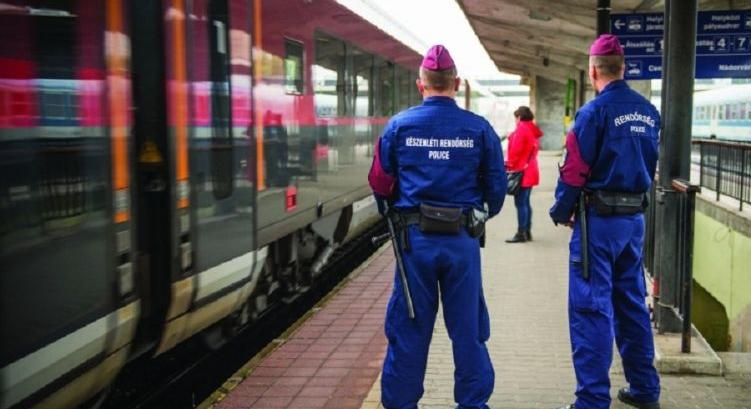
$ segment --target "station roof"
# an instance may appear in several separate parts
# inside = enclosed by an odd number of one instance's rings
[[[579,70],[587,71],[589,46],[596,35],[596,0],[457,0],[482,44],[499,70],[520,75],[524,77],[540,76],[563,83],[569,78],[577,79]],[[665,0],[612,0],[612,13],[651,12],[663,12]],[[722,10],[751,8],[751,0],[699,0],[699,10]]]

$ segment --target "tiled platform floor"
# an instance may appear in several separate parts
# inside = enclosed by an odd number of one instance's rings
[[[492,334],[488,345],[496,372],[495,391],[488,404],[495,409],[550,409],[572,401],[575,382],[571,364],[566,304],[567,288],[568,239],[570,232],[567,228],[553,226],[548,220],[547,210],[552,202],[557,157],[545,155],[540,157],[543,184],[534,190],[532,197],[534,242],[524,244],[507,244],[502,241],[514,233],[517,215],[510,199],[502,213],[488,225],[488,245],[483,251],[484,286],[490,312]],[[389,247],[383,249],[359,273],[272,352],[263,358],[247,378],[215,407],[222,408],[379,408],[380,390],[377,381],[386,345],[383,329],[383,317],[393,278],[393,255]],[[737,375],[725,377],[663,376],[663,409],[751,409],[751,377]],[[438,318],[431,348],[425,385],[426,392],[419,406],[424,409],[453,408],[453,366],[450,345],[442,319]],[[625,383],[616,358],[611,378],[614,392]],[[626,409],[626,406],[614,401],[613,409]]]
[[[391,291],[393,272],[393,257],[390,246],[382,249],[335,295],[329,300],[276,349],[259,362],[247,378],[215,407],[222,409],[247,408],[359,408],[380,372],[386,343],[383,333],[383,320],[387,301]]]

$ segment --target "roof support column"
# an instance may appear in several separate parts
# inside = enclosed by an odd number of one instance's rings
[[[611,0],[598,0],[597,5],[597,38],[602,34],[610,34],[610,22]]]
[[[681,273],[678,269],[678,250],[677,233],[678,197],[671,185],[674,178],[690,179],[691,131],[695,69],[695,59],[698,0],[666,0],[665,13],[666,32],[663,66],[663,125],[660,143],[659,176],[659,183],[657,187],[657,207],[656,240],[659,245],[654,254],[660,259],[655,260],[656,272],[659,283],[659,305],[655,313],[660,314],[658,322],[660,331],[680,331],[680,322],[670,309],[661,305],[674,305],[680,288],[679,278]]]

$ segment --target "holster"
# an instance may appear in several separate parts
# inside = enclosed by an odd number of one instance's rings
[[[594,208],[596,214],[600,216],[623,215],[631,215],[643,212],[646,207],[648,202],[645,193],[594,191],[587,194],[588,201]]]
[[[469,235],[474,238],[483,237],[481,241],[481,247],[484,247],[484,243],[485,223],[487,219],[487,214],[484,212],[476,209],[472,209],[468,215],[467,230]]]
[[[459,234],[460,229],[466,220],[463,216],[461,208],[451,208],[432,206],[425,204],[421,204],[419,210],[419,227],[421,232],[428,233],[450,234],[453,235]]]

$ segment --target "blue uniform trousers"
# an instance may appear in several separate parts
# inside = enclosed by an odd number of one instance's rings
[[[409,226],[410,251],[403,253],[416,319],[412,321],[408,316],[401,283],[397,271],[394,283],[394,289],[387,308],[385,328],[388,344],[382,375],[382,403],[386,409],[415,409],[424,392],[423,385],[430,343],[438,307],[439,295],[443,306],[444,320],[452,343],[455,368],[454,377],[454,396],[459,408],[485,408],[494,386],[494,372],[485,343],[489,337],[489,318],[482,290],[479,240],[469,236],[463,228],[459,235],[424,234],[415,226]]]
[[[610,409],[610,388],[609,371],[612,361],[613,339],[615,338],[622,360],[626,379],[635,398],[644,402],[658,401],[660,391],[659,378],[653,365],[654,349],[649,314],[645,301],[646,291],[642,265],[642,252],[644,232],[644,219],[642,214],[623,216],[597,216],[591,209],[588,213],[589,251],[589,280],[582,279],[581,246],[581,227],[578,219],[575,224],[570,244],[569,317],[573,360],[577,381],[577,400],[574,406],[578,409]]]

